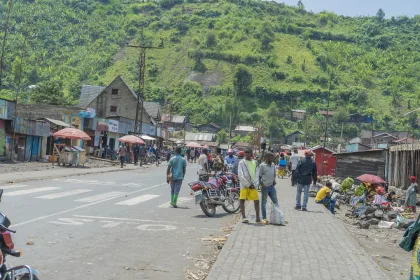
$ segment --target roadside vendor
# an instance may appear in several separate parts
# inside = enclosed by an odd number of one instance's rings
[[[415,176],[411,176],[410,179],[410,183],[411,183],[407,191],[405,203],[405,207],[406,207],[412,210],[413,213],[416,213],[417,194],[417,190],[418,186],[416,182],[416,178]]]

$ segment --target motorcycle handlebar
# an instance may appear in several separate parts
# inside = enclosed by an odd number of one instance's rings
[[[0,230],[3,231],[8,231],[14,233],[16,233],[16,231],[9,229],[3,225],[1,223],[0,225]]]

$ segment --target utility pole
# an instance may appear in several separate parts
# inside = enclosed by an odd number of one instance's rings
[[[8,10],[7,19],[4,26],[4,34],[3,38],[1,54],[0,59],[0,91],[2,87],[2,80],[3,64],[5,49],[7,38],[8,31],[9,27],[10,18],[12,6],[12,0],[9,0]]]
[[[18,97],[19,97],[21,81],[23,68],[23,62],[25,54],[26,46],[26,38],[25,36],[24,42],[24,46],[22,47],[19,74],[18,83],[16,91],[15,102],[14,110],[13,123],[12,125],[13,129],[12,143],[11,148],[10,159],[12,162],[13,158],[12,160],[13,153],[15,149],[15,141],[17,116],[18,104]]]
[[[145,40],[144,39],[143,32],[142,33],[140,45],[127,45],[127,47],[131,47],[140,49],[139,60],[139,91],[137,95],[136,115],[135,122],[135,134],[140,136],[142,132],[143,110],[144,106],[143,106],[144,84],[145,86],[144,80],[146,65],[146,49],[163,49],[163,38],[158,46],[153,46],[141,41]],[[139,114],[140,116],[140,122],[139,119]]]
[[[320,175],[325,175],[324,172],[324,168],[325,152],[327,139],[328,131],[329,114],[329,110],[330,100],[331,90],[333,79],[333,70],[331,70],[330,77],[328,92],[327,105],[326,123],[325,130],[323,147],[322,160],[322,174]]]

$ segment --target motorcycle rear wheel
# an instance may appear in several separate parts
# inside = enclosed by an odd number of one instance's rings
[[[235,213],[239,210],[240,206],[239,199],[240,197],[238,192],[234,192],[232,191],[230,195],[230,197],[225,198],[225,202],[222,206],[223,209],[228,213]],[[234,205],[235,201],[237,201],[238,205],[236,206]],[[231,206],[231,208],[228,208],[228,205]],[[227,206],[226,204],[227,202],[228,204]]]
[[[204,199],[200,202],[200,206],[205,215],[209,217],[214,217],[216,213],[216,207],[215,205],[211,205],[207,204],[206,199]]]

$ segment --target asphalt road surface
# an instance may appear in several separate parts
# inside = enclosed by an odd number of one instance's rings
[[[7,262],[12,265],[27,264],[40,271],[40,280],[90,279],[185,279],[185,270],[190,264],[190,259],[210,250],[199,238],[203,237],[224,235],[221,229],[232,222],[232,215],[225,213],[221,207],[217,208],[219,214],[214,218],[207,218],[193,201],[188,182],[196,178],[196,166],[189,166],[179,198],[180,209],[169,208],[170,188],[165,181],[166,163],[158,167],[121,172],[61,178],[0,186],[4,191],[1,206],[2,211],[11,220],[13,229],[18,230],[13,239],[16,247],[24,250],[21,258],[8,257]]]

